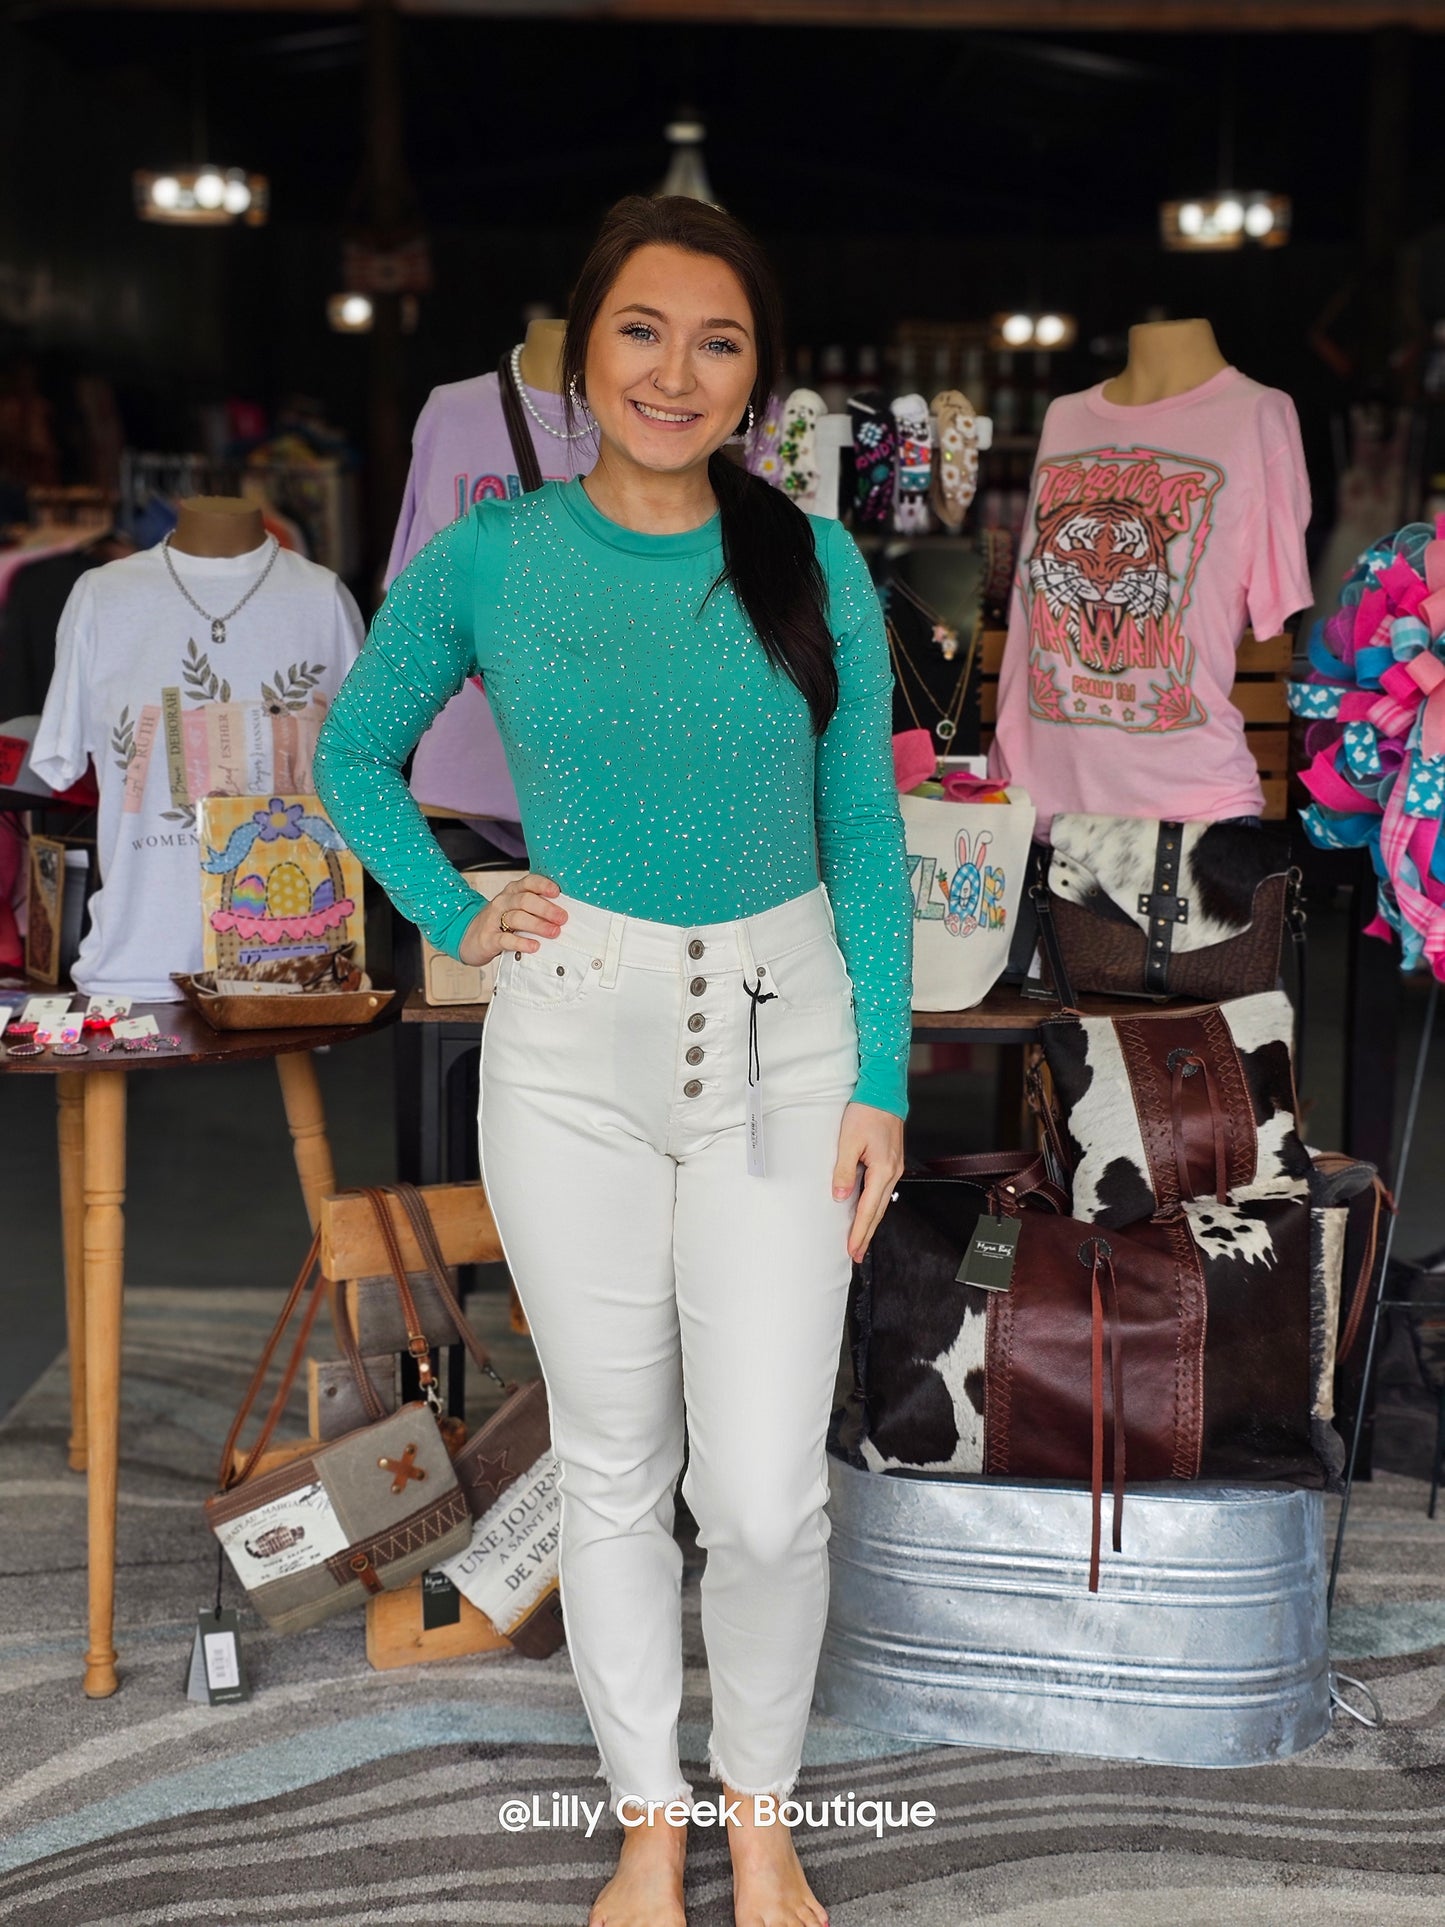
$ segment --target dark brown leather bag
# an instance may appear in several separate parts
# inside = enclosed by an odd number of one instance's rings
[[[1223,823],[1206,825],[1065,816],[1054,820],[1055,843],[1032,890],[1038,916],[1043,981],[1071,1006],[1079,993],[1220,1001],[1272,988],[1278,982],[1285,926],[1302,942],[1298,875],[1289,865],[1286,839],[1276,830]],[[1073,824],[1093,827],[1094,840],[1078,835],[1079,858],[1057,844]],[[1199,932],[1218,933],[1214,941],[1195,944]]]

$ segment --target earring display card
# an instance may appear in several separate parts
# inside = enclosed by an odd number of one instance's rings
[[[186,1692],[190,1700],[211,1705],[236,1703],[250,1698],[250,1687],[246,1672],[239,1631],[239,1616],[235,1609],[198,1609],[197,1627],[193,1643]]]
[[[158,1022],[151,1012],[138,1017],[126,1017],[116,1020],[112,1025],[112,1036],[118,1040],[159,1034]]]

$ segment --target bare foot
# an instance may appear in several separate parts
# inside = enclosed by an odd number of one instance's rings
[[[658,1810],[643,1823],[625,1826],[617,1872],[599,1894],[588,1916],[587,1927],[685,1927],[683,1876],[688,1837],[687,1821],[676,1826]]]
[[[734,1877],[734,1911],[736,1927],[828,1927],[827,1911],[813,1893],[796,1854],[791,1830],[779,1821],[755,1823],[753,1798],[724,1786],[725,1799],[737,1802],[738,1822],[729,1821],[728,1834]]]

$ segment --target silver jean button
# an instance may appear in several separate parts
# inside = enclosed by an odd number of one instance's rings
[[[695,1065],[702,1060],[704,1053],[700,1046],[692,1046],[686,1053],[686,1062]]]
[[[703,994],[708,986],[705,978],[699,976],[692,979],[689,987],[692,994],[697,995]]]
[[[700,958],[704,954],[705,946],[702,940],[694,939],[688,945],[688,955],[695,959]]]
[[[683,1087],[686,1095],[690,1096],[694,1096],[700,1093],[703,1087],[699,1080],[693,1079],[687,1082]]]
[[[705,1016],[699,1012],[695,1012],[688,1018],[688,1029],[695,1032],[699,1031],[704,1027],[706,1020]]]

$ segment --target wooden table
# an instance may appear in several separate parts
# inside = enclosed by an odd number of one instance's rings
[[[71,1398],[70,1466],[88,1474],[89,1643],[85,1658],[84,1692],[95,1699],[117,1691],[114,1616],[126,1162],[126,1079],[137,1072],[274,1058],[308,1218],[315,1227],[321,1199],[336,1188],[322,1103],[311,1051],[364,1035],[397,1014],[395,1000],[374,1023],[360,1026],[219,1032],[182,1004],[134,1005],[131,1016],[155,1015],[161,1033],[179,1036],[179,1049],[70,1058],[45,1054],[31,1059],[9,1059],[0,1040],[0,1074],[12,1077],[54,1077],[58,1104],[58,1140]]]
[[[473,1174],[452,1130],[451,1077],[458,1064],[478,1047],[489,1003],[430,1006],[418,988],[407,995],[399,1016],[403,1027],[398,1039],[397,1130],[402,1175],[418,1184],[461,1181]],[[914,1043],[961,1042],[1020,1047],[1036,1041],[1040,1024],[1058,1011],[1053,997],[1027,997],[1009,986],[998,986],[976,1007],[960,1011],[912,1013]],[[1120,1016],[1130,1007],[1118,998],[1084,997],[1080,1006],[1085,1015]],[[467,1129],[475,1130],[474,1114],[467,1112]]]

